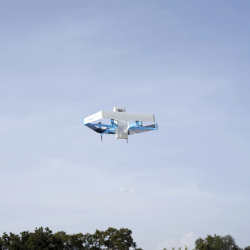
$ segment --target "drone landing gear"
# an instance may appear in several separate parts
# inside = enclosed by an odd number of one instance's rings
[[[103,135],[101,133],[101,143],[103,140]]]

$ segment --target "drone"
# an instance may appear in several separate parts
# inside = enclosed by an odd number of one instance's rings
[[[130,135],[156,130],[158,130],[158,125],[155,121],[155,117],[154,114],[137,114],[127,113],[125,108],[114,107],[112,111],[104,111],[102,110],[89,116],[84,119],[84,125],[88,127],[101,135],[101,142],[103,139],[103,134],[110,134],[115,135],[117,139],[126,139],[128,143],[128,136]]]

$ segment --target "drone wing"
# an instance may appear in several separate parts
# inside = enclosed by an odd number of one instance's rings
[[[124,112],[109,112],[103,111],[103,114],[104,118],[108,119],[112,119],[117,120],[130,122],[133,121],[151,122],[154,122],[154,115],[152,114],[136,114]]]
[[[87,124],[95,122],[99,120],[104,119],[103,115],[103,111],[99,111],[99,112],[93,114],[89,116],[84,119],[84,124],[87,125]]]
[[[135,121],[150,122],[154,122],[154,115],[152,114],[133,114],[125,112],[110,112],[102,111],[102,110],[98,112],[89,116],[84,119],[84,124],[95,122],[95,121],[103,119],[109,119],[125,121]]]
[[[103,134],[114,134],[115,132],[114,128],[107,124],[97,123],[86,123],[88,124],[84,124],[88,127],[98,133]]]
[[[147,132],[151,131],[156,130],[158,129],[158,125],[156,124],[151,124],[153,125],[140,126],[132,125],[129,129],[129,135],[131,135],[139,133]]]

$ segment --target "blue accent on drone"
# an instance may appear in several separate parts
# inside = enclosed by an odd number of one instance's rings
[[[99,122],[97,123],[89,123],[85,124],[85,125],[93,130],[98,133],[103,134],[115,134],[117,126],[114,122],[111,122],[111,124],[106,124]]]
[[[103,134],[115,134],[118,126],[117,125],[112,118],[110,121],[110,124],[105,124],[100,122],[96,123],[90,123],[84,124],[88,127],[98,133]],[[158,125],[156,124],[149,125],[143,126],[143,124],[141,121],[137,121],[133,123],[132,122],[129,126],[128,132],[129,134],[129,131],[143,131],[158,130]]]

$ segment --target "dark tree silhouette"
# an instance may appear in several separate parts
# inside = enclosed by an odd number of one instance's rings
[[[132,231],[128,229],[124,228],[118,229],[113,228],[109,228],[105,231],[96,230],[95,234],[90,234],[88,233],[84,234],[80,233],[71,235],[61,231],[54,233],[47,227],[45,228],[41,227],[36,229],[32,232],[26,231],[22,232],[18,235],[11,233],[4,233],[0,239],[0,250],[131,250],[141,250],[140,248],[136,248],[136,244],[132,237]]]

